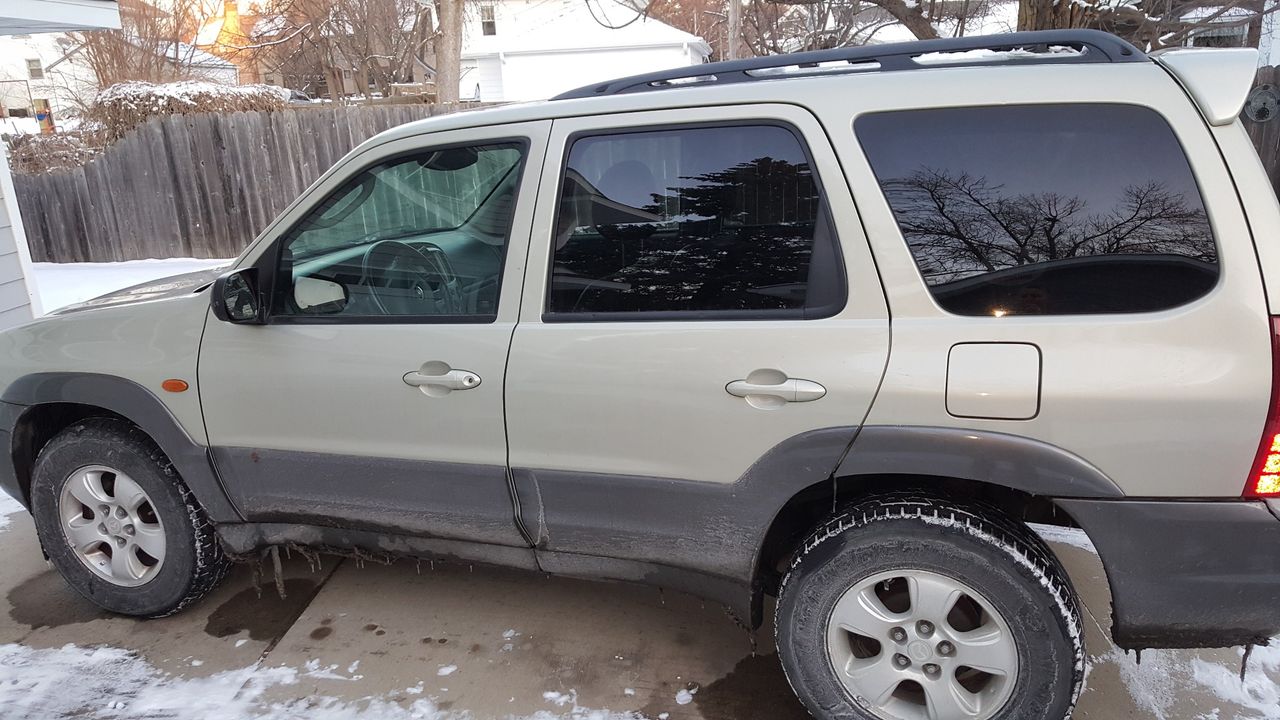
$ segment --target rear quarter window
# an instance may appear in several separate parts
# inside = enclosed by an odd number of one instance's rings
[[[1209,293],[1219,278],[1217,249],[1204,204],[1185,154],[1167,122],[1150,108],[1127,105],[1074,104],[933,109],[869,114],[856,119],[854,129],[916,263],[936,303],[951,313],[974,316],[1049,315],[1151,312],[1184,304]]]

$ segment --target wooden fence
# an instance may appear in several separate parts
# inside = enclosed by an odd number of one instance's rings
[[[34,261],[93,262],[172,257],[233,258],[300,193],[351,148],[382,130],[441,112],[433,105],[407,104],[224,114],[177,115],[151,119],[82,167],[46,173],[14,175],[15,189]]]

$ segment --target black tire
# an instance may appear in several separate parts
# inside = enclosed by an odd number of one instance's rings
[[[948,499],[902,494],[864,501],[835,516],[809,536],[797,552],[781,587],[774,618],[780,659],[791,685],[812,715],[825,720],[880,720],[867,700],[854,698],[837,676],[827,649],[827,624],[840,597],[858,582],[889,571],[922,570],[956,579],[981,594],[1007,622],[1016,647],[1019,668],[1011,695],[992,720],[1063,720],[1070,717],[1081,690],[1086,664],[1078,599],[1056,557],[1033,531],[991,507]]]
[[[72,588],[100,607],[116,613],[142,617],[160,617],[177,612],[202,598],[224,578],[230,564],[223,552],[209,519],[164,453],[151,438],[130,423],[118,419],[94,418],[77,422],[54,437],[40,452],[34,466],[31,490],[32,511],[39,540],[50,561]],[[165,558],[152,578],[139,586],[123,587],[97,575],[80,560],[63,531],[58,506],[64,485],[76,470],[92,465],[106,465],[126,474],[146,492],[164,530]]]

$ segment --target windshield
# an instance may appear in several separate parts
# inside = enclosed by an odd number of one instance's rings
[[[381,240],[423,236],[459,228],[469,220],[521,161],[521,151],[517,144],[509,143],[450,150],[434,150],[387,162],[364,170],[331,195],[296,227],[288,243],[293,259],[298,260]]]

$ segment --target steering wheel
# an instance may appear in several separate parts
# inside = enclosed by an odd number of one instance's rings
[[[460,286],[446,254],[435,244],[423,243],[421,249],[397,240],[384,240],[373,243],[366,251],[362,260],[362,284],[366,287],[379,312],[385,315],[451,315],[465,312]]]

